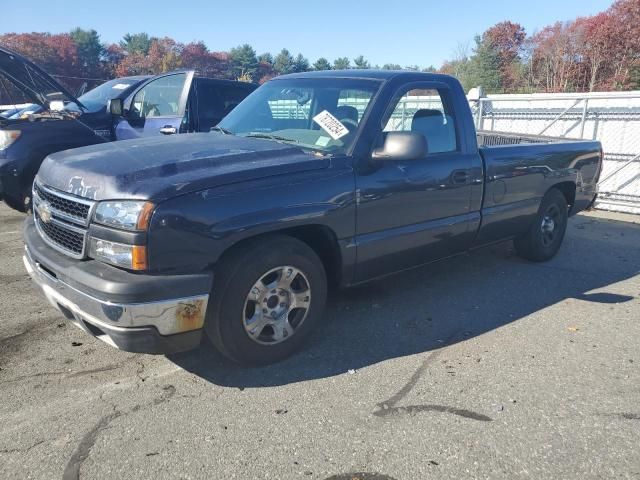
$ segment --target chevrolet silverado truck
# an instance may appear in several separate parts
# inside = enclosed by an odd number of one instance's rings
[[[602,164],[601,144],[590,141],[558,141],[476,132],[467,100],[458,81],[448,76],[427,73],[359,70],[303,73],[278,77],[259,87],[210,132],[131,140],[85,147],[48,156],[33,183],[34,212],[24,226],[26,268],[52,304],[81,329],[119,348],[130,352],[165,353],[197,348],[206,334],[218,350],[231,359],[245,365],[265,364],[283,359],[298,349],[322,320],[328,286],[348,287],[496,242],[513,240],[518,254],[534,262],[550,260],[561,247],[569,216],[591,206]]]
[[[30,210],[33,179],[44,158],[51,153],[74,148],[117,140],[191,132],[208,131],[257,87],[250,83],[198,77],[190,70],[170,72],[155,76],[137,76],[120,78],[108,81],[81,96],[76,98],[53,78],[36,65],[17,53],[0,48],[0,95],[14,96],[34,102],[29,115],[17,113],[18,118],[0,118],[0,195],[10,207],[20,211]]]

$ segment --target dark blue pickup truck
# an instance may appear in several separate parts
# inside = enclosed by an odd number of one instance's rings
[[[53,305],[88,333],[122,349],[135,352],[164,353],[198,347],[204,332],[222,353],[242,364],[264,364],[282,359],[299,348],[322,318],[328,285],[348,286],[411,268],[495,242],[513,239],[518,254],[534,262],[551,259],[560,249],[569,216],[591,206],[603,160],[599,142],[557,141],[476,133],[467,100],[457,79],[426,73],[358,70],[304,73],[276,78],[252,93],[211,132],[117,142],[52,154],[44,161],[34,184],[34,215],[25,222],[25,267]],[[522,143],[489,147],[487,143]]]
[[[38,111],[23,118],[0,118],[0,195],[11,208],[23,211],[28,210],[31,203],[31,191],[34,177],[43,159],[53,152],[117,140],[191,132],[208,131],[255,89],[256,85],[247,83],[198,77],[191,70],[170,72],[152,77],[142,76],[120,78],[106,82],[76,99],[73,95],[39,67],[17,53],[0,48],[0,95],[9,84],[13,92],[36,104]],[[52,102],[58,104],[57,108],[51,108]]]

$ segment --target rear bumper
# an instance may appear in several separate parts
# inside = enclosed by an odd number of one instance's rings
[[[188,295],[176,295],[184,292],[184,283],[180,276],[147,276],[149,287],[153,288],[160,282],[163,286],[162,291],[173,291],[174,295],[157,298],[157,287],[155,296],[150,298],[143,287],[145,276],[123,272],[105,265],[103,271],[97,274],[106,290],[114,288],[108,276],[111,271],[119,276],[117,285],[124,287],[121,273],[135,277],[134,293],[126,295],[109,295],[107,291],[97,296],[91,289],[65,278],[65,268],[56,264],[55,259],[59,254],[45,244],[40,245],[41,240],[33,227],[33,222],[27,220],[25,228],[26,247],[23,262],[29,274],[51,304],[69,320],[89,334],[121,350],[140,353],[165,354],[192,349],[200,344],[208,300],[211,278],[209,274],[202,274],[199,288]],[[75,261],[76,265],[91,263]],[[119,297],[127,300],[111,300]],[[193,284],[193,279],[188,283]]]

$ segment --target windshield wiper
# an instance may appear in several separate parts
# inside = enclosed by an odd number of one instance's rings
[[[220,132],[226,135],[234,135],[234,133],[229,130],[219,126],[215,126],[210,128],[210,132]]]
[[[259,138],[270,139],[276,141],[286,142],[291,143],[301,143],[297,140],[293,139],[276,135],[264,133],[251,133],[244,135],[244,137],[255,138]]]

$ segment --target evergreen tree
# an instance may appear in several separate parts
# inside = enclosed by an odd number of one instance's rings
[[[362,56],[364,55],[359,55],[358,57],[354,58],[355,69],[367,69],[371,68],[370,63]]]
[[[96,76],[100,75],[101,65],[101,58],[105,50],[100,40],[100,37],[95,30],[84,30],[80,28],[76,28],[70,32],[70,36],[76,44],[79,64],[82,74],[88,76]]]
[[[308,71],[310,66],[309,63],[308,59],[303,56],[302,54],[298,54],[295,59],[293,65],[293,72],[295,73],[300,72],[304,72]]]
[[[346,57],[341,57],[334,60],[333,69],[338,70],[342,70],[349,69],[350,67],[350,60]]]
[[[475,86],[482,86],[486,92],[493,93],[501,91],[502,87],[500,67],[501,65],[501,59],[499,53],[493,45],[488,41],[483,41],[478,35],[475,40],[476,46],[474,54],[469,61],[467,75],[460,79],[466,90]]]
[[[313,69],[318,71],[327,70],[331,70],[331,65],[327,59],[323,57],[320,57],[313,65]]]
[[[231,49],[229,55],[234,73],[235,77],[240,79],[254,81],[258,70],[258,61],[255,50],[248,44],[244,44],[242,45]]]
[[[138,53],[143,55],[147,55],[148,53],[153,39],[146,33],[142,32],[144,33],[130,34],[128,33],[124,35],[123,40],[119,42],[121,47],[130,54]]]
[[[294,70],[294,65],[295,61],[293,57],[289,51],[284,47],[279,54],[275,57],[273,65],[274,71],[280,75],[285,74],[292,73]]]
[[[273,65],[274,61],[273,55],[271,53],[265,52],[267,53],[260,54],[258,57],[258,62],[264,63],[266,64]]]

